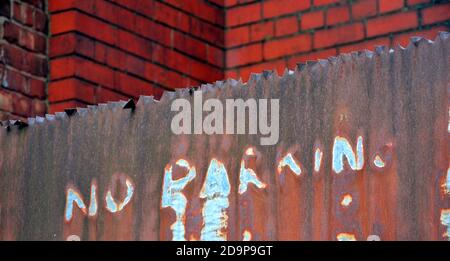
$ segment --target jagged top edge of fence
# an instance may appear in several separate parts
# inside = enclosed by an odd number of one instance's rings
[[[229,78],[229,79],[217,81],[213,83],[203,84],[197,87],[178,89],[174,91],[165,91],[159,101],[152,96],[147,96],[141,95],[137,103],[132,99],[125,101],[118,101],[103,103],[96,105],[89,105],[85,108],[75,108],[67,109],[63,112],[57,112],[54,114],[47,114],[43,117],[39,116],[27,118],[27,123],[19,120],[8,120],[0,122],[0,127],[9,131],[13,128],[22,129],[30,125],[41,124],[59,119],[65,119],[74,116],[83,116],[92,111],[111,109],[126,109],[133,111],[139,106],[143,104],[156,104],[177,98],[190,96],[194,90],[200,90],[204,92],[212,91],[212,89],[220,89],[226,86],[234,87],[246,85],[239,79],[235,79]],[[449,41],[450,36],[450,32],[439,32],[434,41],[421,37],[411,37],[407,47],[397,46],[393,49],[388,48],[385,46],[377,46],[373,52],[366,49],[349,53],[344,53],[324,59],[320,59],[303,63],[298,63],[294,70],[285,69],[281,76],[276,70],[266,70],[261,73],[251,73],[247,84],[257,83],[257,82],[276,78],[280,79],[293,76],[296,72],[301,73],[334,65],[339,60],[346,62],[350,62],[355,60],[359,57],[375,58],[385,54],[394,54],[402,51],[406,51],[426,45],[435,45],[436,42],[440,41],[444,42]]]

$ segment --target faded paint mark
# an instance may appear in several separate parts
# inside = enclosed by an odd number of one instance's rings
[[[90,203],[88,212],[89,216],[95,216],[97,213],[98,206],[97,201],[96,188],[96,184],[94,183],[92,183],[91,188]]]
[[[111,213],[115,213],[121,211],[130,201],[134,193],[134,187],[131,181],[127,178],[126,181],[127,191],[125,199],[120,203],[116,203],[112,196],[111,192],[112,191],[108,190],[105,200],[106,200],[106,207]]]
[[[190,167],[190,164],[185,159],[181,159],[176,162],[176,164],[189,170],[186,176],[177,180],[173,180],[172,175],[172,165],[167,165],[165,169],[163,184],[163,188],[161,206],[163,208],[171,207],[175,211],[176,219],[174,223],[170,227],[173,235],[171,240],[178,241],[185,241],[185,227],[184,223],[187,200],[183,193],[181,191],[194,179],[196,175],[196,171],[195,167]]]
[[[188,161],[183,159],[180,159],[176,161],[176,165],[187,168],[189,171],[190,169],[190,165]]]
[[[67,189],[66,200],[65,215],[65,219],[67,222],[71,221],[71,220],[73,216],[73,203],[75,202],[78,207],[79,208],[80,208],[83,213],[86,214],[87,210],[81,195],[80,194],[75,188],[69,188]]]
[[[281,174],[283,167],[288,166],[297,176],[301,174],[301,169],[298,163],[296,162],[291,153],[288,153],[286,156],[281,159],[278,165],[278,173]]]
[[[343,198],[342,199],[340,204],[345,207],[351,206],[350,205],[352,202],[352,196],[349,194],[345,194]]]
[[[450,194],[450,166],[447,171],[446,180],[445,178],[445,183],[443,185],[444,189],[444,193],[446,194]]]
[[[449,118],[448,121],[448,131],[450,134],[450,108],[449,106],[448,111]]]
[[[443,237],[446,237],[450,242],[450,209],[442,209],[441,212],[440,220],[442,225],[446,226],[447,230],[443,235]]]
[[[316,148],[315,152],[314,163],[314,170],[315,172],[319,172],[320,170],[323,154],[323,152],[319,149],[321,148]]]
[[[340,241],[356,241],[355,235],[350,233],[339,233],[337,236],[337,240]]]
[[[338,135],[335,139],[333,147],[333,158],[332,167],[334,171],[338,174],[342,172],[344,168],[344,155],[347,160],[350,166],[354,170],[362,170],[364,163],[363,140],[361,136],[357,137],[357,141],[356,156],[350,144],[347,139],[339,136]]]
[[[367,241],[381,241],[381,238],[377,235],[369,235],[367,239]]]
[[[250,231],[246,230],[244,230],[243,235],[243,241],[251,241],[252,237],[252,235]]]
[[[213,158],[209,165],[204,183],[199,196],[200,198],[207,199],[202,209],[203,223],[203,227],[201,231],[201,240],[212,241],[223,241],[227,239],[226,232],[228,218],[226,210],[229,206],[229,202],[228,197],[230,193],[230,185],[227,172],[223,163]]]
[[[246,168],[244,160],[241,161],[240,173],[239,180],[240,178],[239,190],[239,194],[243,194],[247,191],[248,183],[252,183],[256,186],[261,189],[266,188],[266,184],[260,181],[253,169]]]
[[[385,163],[381,158],[379,155],[376,155],[373,162],[374,162],[374,165],[379,168],[383,168],[385,167]]]
[[[246,155],[251,156],[255,156],[255,153],[253,148],[251,147],[249,148],[245,151],[245,153]]]
[[[69,235],[66,240],[67,241],[81,241],[81,238],[77,235]]]

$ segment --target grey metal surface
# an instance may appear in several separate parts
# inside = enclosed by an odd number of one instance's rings
[[[187,201],[183,222],[186,240],[200,240],[204,225],[205,202],[209,199],[200,197],[206,174],[213,158],[224,164],[230,184],[229,205],[220,215],[227,218],[220,231],[222,237],[231,240],[322,240],[379,238],[383,240],[446,240],[448,227],[445,213],[450,207],[447,176],[449,169],[449,86],[450,42],[448,34],[442,32],[433,43],[423,39],[414,39],[406,49],[399,48],[392,50],[378,48],[376,52],[362,51],[302,65],[293,72],[286,71],[282,77],[270,72],[252,76],[248,83],[231,80],[202,86],[204,99],[211,98],[276,98],[280,99],[280,140],[276,146],[259,146],[259,135],[173,135],[169,126],[174,113],[170,109],[171,101],[178,97],[192,98],[188,91],[165,93],[160,102],[143,96],[134,108],[123,109],[124,102],[110,103],[46,117],[30,119],[29,126],[4,122],[0,134],[0,240],[170,240],[174,237],[170,226],[176,221],[175,209],[161,205],[164,172],[166,167],[173,166],[174,179],[186,176],[186,170],[175,165],[181,158],[196,168],[196,177],[181,191]],[[333,145],[338,137],[344,137],[355,149],[358,138],[362,139],[364,164],[361,169],[353,170],[348,161],[344,161],[344,170],[339,173],[332,169]],[[264,189],[249,184],[247,192],[240,194],[238,190],[241,161],[248,165],[266,185]],[[279,163],[287,152],[291,154],[303,171],[299,176],[290,168],[278,169]],[[79,193],[86,208],[81,208],[67,197],[72,192]],[[318,147],[323,154],[320,170],[314,172],[315,152]],[[67,219],[68,202],[73,202],[73,211]],[[384,167],[377,167],[376,156],[382,157]],[[254,149],[254,156],[244,153],[250,148]],[[108,197],[116,201],[108,206]]]

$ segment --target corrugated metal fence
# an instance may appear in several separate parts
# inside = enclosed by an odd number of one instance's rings
[[[253,240],[446,240],[450,224],[449,141],[449,86],[450,41],[444,32],[433,42],[414,39],[408,48],[391,51],[381,48],[374,52],[359,52],[301,65],[294,72],[286,71],[282,77],[270,72],[252,76],[247,84],[231,80],[201,87],[203,99],[216,98],[223,102],[231,98],[279,99],[279,142],[272,146],[260,146],[260,135],[208,135],[204,134],[176,135],[171,132],[171,121],[176,112],[171,112],[171,103],[176,98],[194,99],[191,91],[166,93],[159,102],[149,97],[142,97],[135,108],[123,109],[124,103],[112,103],[30,120],[28,127],[18,122],[4,123],[0,136],[0,240],[197,240],[204,239]]]

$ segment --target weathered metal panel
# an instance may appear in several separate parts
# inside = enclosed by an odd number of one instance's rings
[[[367,51],[345,55],[301,66],[294,72],[286,72],[281,78],[273,73],[253,75],[247,84],[231,80],[201,87],[204,99],[217,98],[223,101],[228,98],[280,98],[280,140],[275,146],[259,146],[259,135],[173,135],[170,126],[174,113],[170,109],[172,100],[178,97],[193,99],[189,92],[166,93],[159,102],[149,97],[142,97],[134,110],[123,109],[123,103],[112,103],[78,110],[74,115],[61,114],[31,120],[29,128],[7,127],[0,134],[0,239],[11,240],[172,240],[175,234],[190,241],[221,236],[229,240],[332,240],[340,239],[423,240],[446,240],[449,222],[446,210],[450,208],[450,195],[448,191],[449,151],[449,86],[450,41],[447,34],[443,33],[433,42],[415,39],[406,49],[398,48],[393,51],[380,48],[374,53]],[[224,166],[230,186],[215,194],[202,190],[208,169],[214,170],[218,178]],[[162,196],[165,173],[169,171],[184,187],[176,197],[178,206],[174,203],[175,193],[165,207]],[[246,192],[239,193],[241,166],[256,173],[263,185],[248,184]],[[343,152],[349,143],[355,155],[353,163],[348,157],[343,162],[343,170],[339,170],[339,146]],[[184,218],[180,208],[178,224],[175,209],[183,207],[183,199],[186,203]],[[195,177],[189,181],[188,168]],[[336,161],[333,169],[333,155]]]

